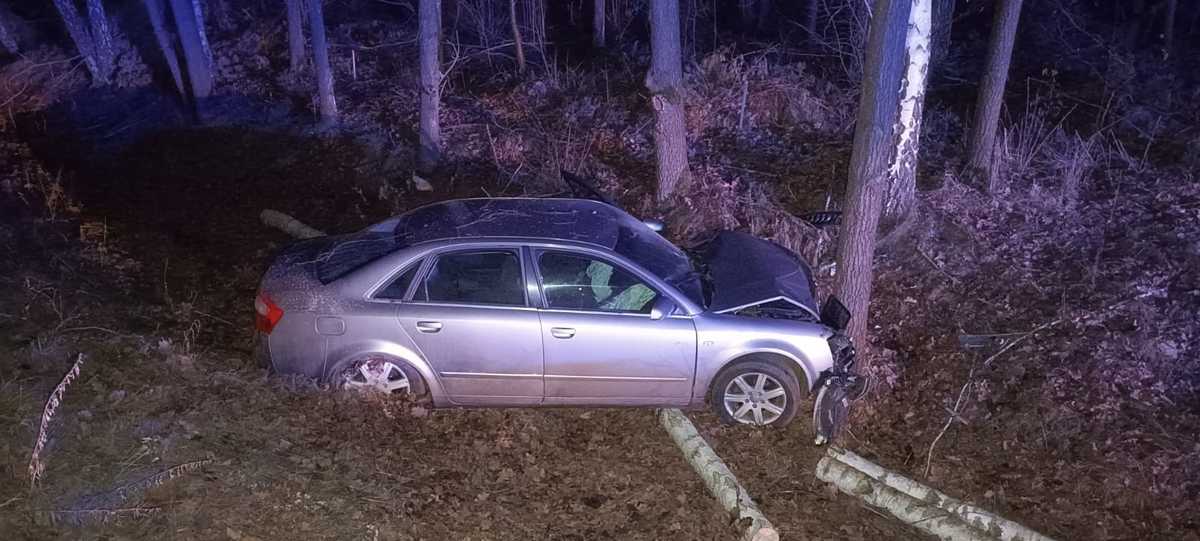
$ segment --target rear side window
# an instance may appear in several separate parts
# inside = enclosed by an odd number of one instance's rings
[[[421,301],[471,304],[525,306],[524,280],[519,257],[515,251],[496,251],[461,252],[442,255],[437,258],[414,295],[413,300]]]
[[[396,300],[402,300],[413,281],[420,266],[420,262],[412,265],[381,290],[374,295],[375,299]]]

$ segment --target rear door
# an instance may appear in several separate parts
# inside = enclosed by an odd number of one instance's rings
[[[398,312],[401,325],[413,339],[438,376],[451,401],[460,404],[491,405],[527,405],[541,403],[543,396],[543,370],[541,332],[538,311],[528,303],[520,249],[516,247],[483,248],[447,251],[434,255],[417,283],[411,301],[401,304]]]
[[[660,293],[635,273],[606,258],[583,252],[547,249],[533,251],[544,305],[540,312],[545,364],[546,404],[646,405],[685,405],[690,401],[696,356],[696,330],[690,317],[674,316],[652,321],[649,311]]]

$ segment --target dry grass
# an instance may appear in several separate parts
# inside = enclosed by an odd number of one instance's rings
[[[43,460],[42,453],[49,437],[49,426],[69,386],[79,374],[84,360],[84,355],[80,352],[75,362],[49,396],[44,407],[39,430],[31,456],[28,468],[30,476],[30,485],[31,489],[36,487],[43,475],[45,468],[45,460]]]

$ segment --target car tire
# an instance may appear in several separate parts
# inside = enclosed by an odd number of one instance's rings
[[[383,377],[392,380],[399,379],[400,373],[408,383],[407,389],[396,390],[415,399],[422,399],[427,393],[427,387],[422,377],[416,369],[404,361],[384,355],[369,355],[344,362],[329,374],[328,381],[331,387],[337,390],[355,391],[370,387],[370,385],[364,385],[366,378],[358,376],[359,384],[355,385],[350,382],[350,375],[355,374],[361,365],[366,364],[374,369],[367,372],[376,372]]]
[[[735,363],[718,374],[711,387],[710,402],[713,409],[724,424],[748,424],[754,426],[785,427],[795,418],[803,392],[794,374],[789,370],[769,361],[757,360],[748,360]]]

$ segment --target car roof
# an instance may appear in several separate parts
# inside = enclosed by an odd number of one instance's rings
[[[648,227],[623,211],[601,201],[564,198],[473,198],[443,201],[423,206],[373,226],[370,231],[394,234],[400,243],[409,246],[448,239],[488,237],[521,237],[581,242],[597,245],[611,250],[616,247],[622,227]]]

